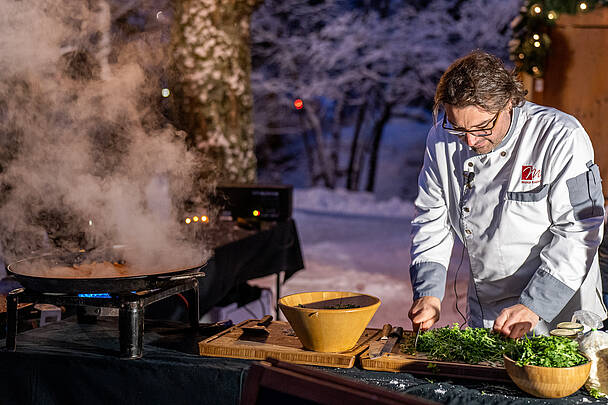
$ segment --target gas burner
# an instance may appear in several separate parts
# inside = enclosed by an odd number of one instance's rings
[[[144,313],[145,307],[160,300],[182,293],[188,302],[189,320],[192,328],[198,328],[199,322],[199,280],[205,273],[194,274],[190,273],[187,277],[177,278],[164,284],[162,288],[124,293],[71,293],[43,292],[25,288],[19,288],[11,291],[7,297],[7,325],[6,348],[10,351],[16,351],[16,343],[18,320],[17,310],[19,302],[52,304],[57,306],[66,305],[77,306],[78,323],[85,323],[96,320],[96,316],[113,314],[118,312],[119,326],[120,358],[132,359],[141,358],[143,353]]]

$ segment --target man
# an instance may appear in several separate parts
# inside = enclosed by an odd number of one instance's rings
[[[560,111],[526,102],[523,86],[513,73],[506,70],[500,59],[480,51],[475,51],[453,63],[442,76],[436,90],[434,114],[436,123],[428,135],[424,163],[419,178],[419,193],[415,203],[419,214],[412,222],[412,238],[410,275],[415,298],[409,316],[415,328],[428,329],[439,319],[448,266],[455,236],[462,241],[468,254],[471,272],[468,293],[467,322],[469,326],[490,328],[516,339],[531,331],[546,334],[559,322],[569,320],[575,310],[589,310],[605,318],[597,254],[603,227],[603,197],[598,167],[593,162],[593,149],[588,135],[576,119]],[[442,120],[437,119],[440,108],[444,112]]]

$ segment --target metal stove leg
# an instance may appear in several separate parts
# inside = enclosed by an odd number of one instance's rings
[[[189,321],[191,326],[195,329],[199,327],[200,314],[199,311],[199,305],[200,295],[199,293],[198,280],[194,285],[192,289],[184,292],[184,296],[185,296],[188,302],[189,316]]]
[[[120,356],[123,358],[141,358],[143,354],[144,304],[140,301],[122,303],[119,312],[119,328],[120,350]]]
[[[18,329],[18,311],[19,295],[24,291],[23,287],[10,291],[7,297],[7,312],[6,347],[8,351],[16,351],[16,337]]]

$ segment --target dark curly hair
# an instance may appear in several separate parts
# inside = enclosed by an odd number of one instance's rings
[[[488,112],[497,112],[505,107],[510,100],[515,107],[523,104],[527,92],[524,88],[523,84],[514,71],[507,70],[501,60],[495,56],[479,50],[475,50],[469,54],[453,62],[441,77],[436,90],[434,102],[433,114],[435,121],[439,112],[439,108],[447,104],[462,107],[473,105],[477,106]]]

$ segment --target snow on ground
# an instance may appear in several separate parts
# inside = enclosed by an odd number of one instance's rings
[[[393,198],[378,202],[372,194],[337,190],[333,191],[320,188],[307,189],[295,189],[294,194],[294,216],[298,229],[304,257],[305,269],[297,273],[282,286],[281,295],[307,291],[336,290],[361,292],[379,297],[383,303],[370,323],[370,327],[381,327],[385,322],[410,328],[411,324],[407,316],[412,300],[412,294],[408,271],[409,265],[409,241],[410,223],[415,211],[412,202]],[[454,322],[463,322],[455,307],[456,300],[453,292],[454,274],[462,254],[462,245],[458,244],[454,250],[442,313],[438,326],[448,325]],[[459,271],[456,287],[459,295],[459,308],[464,313],[466,307],[465,300],[468,271],[466,259]],[[251,283],[273,289],[274,294],[275,277],[271,276],[255,280]]]

